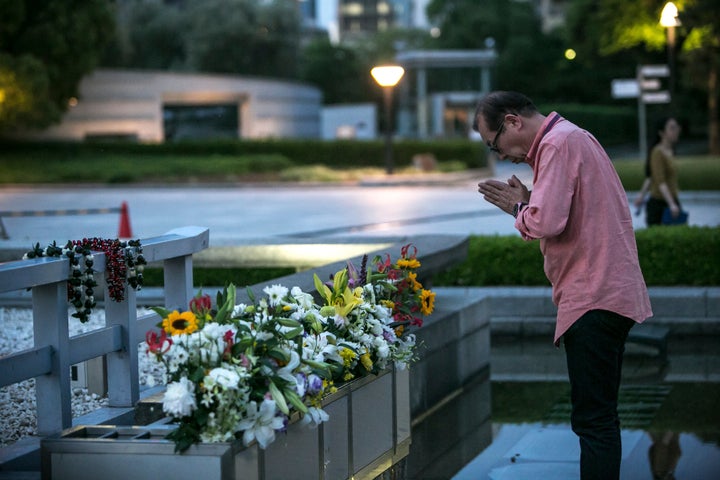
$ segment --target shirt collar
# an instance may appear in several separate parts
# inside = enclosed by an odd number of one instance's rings
[[[526,156],[527,163],[532,167],[534,164],[535,158],[541,142],[544,137],[553,127],[558,121],[562,120],[562,117],[556,112],[554,111],[548,115],[540,127]]]

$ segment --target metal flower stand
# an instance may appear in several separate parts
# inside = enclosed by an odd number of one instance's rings
[[[216,480],[361,479],[372,479],[382,474],[408,455],[411,441],[409,375],[407,370],[388,369],[380,373],[349,382],[324,399],[323,405],[331,419],[316,428],[299,425],[296,418],[292,419],[286,433],[282,433],[264,450],[254,443],[245,448],[240,440],[230,443],[196,444],[180,455],[174,452],[174,443],[164,438],[176,426],[160,422],[142,426],[113,426],[109,425],[77,426],[43,440],[41,445],[42,475],[44,479],[92,480],[101,477],[105,480],[125,480],[129,478],[159,478]]]

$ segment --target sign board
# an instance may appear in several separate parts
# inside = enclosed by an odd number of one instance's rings
[[[622,98],[636,98],[640,95],[639,82],[635,79],[614,79],[611,81],[612,97],[617,99]]]
[[[651,104],[670,103],[670,93],[667,91],[656,91],[654,92],[643,92],[641,98],[644,104]]]
[[[640,81],[640,87],[642,91],[646,91],[659,90],[661,85],[659,78],[647,78],[649,79],[644,79]]]
[[[644,65],[640,67],[640,76],[645,77],[668,77],[670,74],[670,70],[668,65],[664,64],[658,65]]]

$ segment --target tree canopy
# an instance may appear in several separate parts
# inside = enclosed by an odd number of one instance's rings
[[[663,64],[669,59],[666,51],[668,44],[666,29],[658,23],[666,0],[640,0],[632,3],[622,0],[580,0],[574,3],[568,21],[568,31],[573,41],[582,41],[602,57],[616,57],[620,54],[626,56],[624,63],[631,66],[652,61]],[[703,92],[707,99],[706,112],[708,120],[709,151],[713,153],[720,153],[720,133],[718,100],[720,89],[718,78],[720,70],[720,3],[714,0],[679,0],[674,2],[678,8],[681,25],[676,28],[676,46],[679,60],[675,67],[680,86],[676,91],[680,101],[674,101],[675,108],[687,112],[703,108],[692,100],[693,91]],[[593,29],[591,33],[581,31],[588,26]]]
[[[58,121],[67,107],[69,99],[76,96],[80,79],[95,67],[103,50],[113,34],[114,14],[110,3],[105,0],[0,0],[2,19],[0,26],[0,132],[22,127],[41,128]]]
[[[166,3],[147,0],[136,0],[119,4],[118,35],[113,53],[106,58],[104,64],[115,67],[239,74],[293,78],[297,77],[300,36],[300,20],[294,4],[291,0],[279,0],[271,2],[260,2],[253,0],[180,0]]]

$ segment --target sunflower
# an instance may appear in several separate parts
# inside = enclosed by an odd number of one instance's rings
[[[397,261],[397,267],[403,269],[415,269],[420,267],[421,265],[420,261],[415,258],[402,258]]]
[[[412,290],[415,291],[422,289],[423,287],[421,283],[417,281],[417,273],[412,272],[408,272],[408,282]]]
[[[163,320],[162,325],[164,330],[171,335],[189,334],[195,332],[199,327],[196,315],[192,311],[187,311],[180,313],[176,310],[172,312]]]
[[[423,315],[429,315],[433,312],[435,299],[436,294],[432,291],[423,289],[421,292],[421,311]]]

